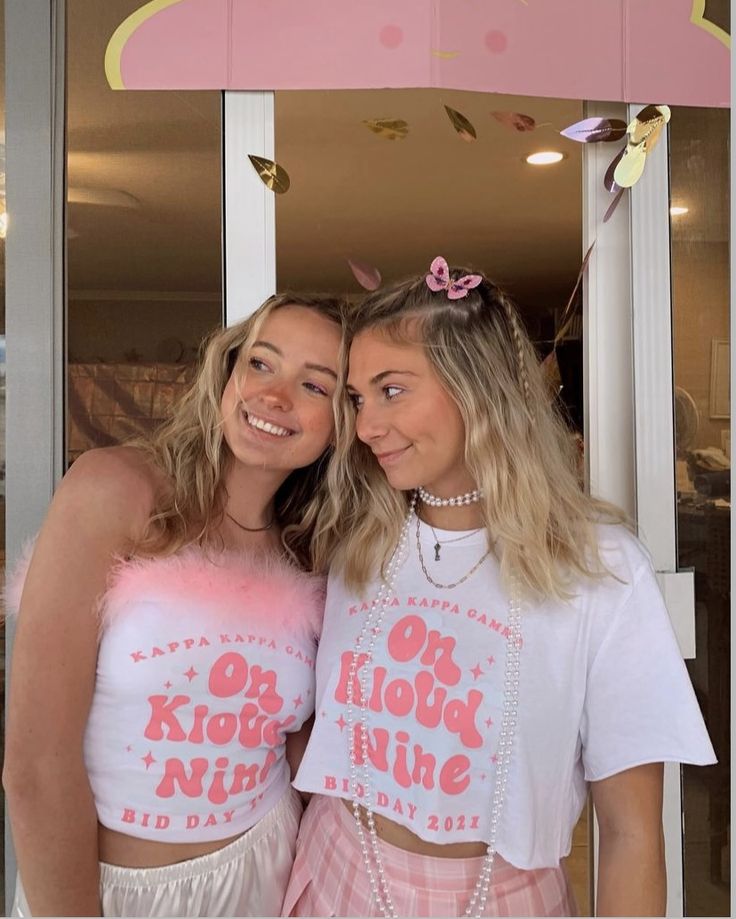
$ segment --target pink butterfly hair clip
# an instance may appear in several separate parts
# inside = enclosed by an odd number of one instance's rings
[[[451,280],[448,264],[443,257],[438,256],[431,262],[430,272],[425,279],[428,287],[435,292],[445,290],[449,300],[456,300],[466,297],[470,290],[480,285],[483,279],[481,275],[473,274],[464,276],[455,281]]]

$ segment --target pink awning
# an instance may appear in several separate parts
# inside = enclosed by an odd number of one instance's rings
[[[707,19],[708,0],[495,0],[491,3],[462,0],[151,0],[124,21],[110,39],[105,64],[110,86],[121,89],[305,89],[435,87],[535,96],[702,106],[730,105],[730,35]]]

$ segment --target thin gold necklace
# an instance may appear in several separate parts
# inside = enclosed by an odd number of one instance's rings
[[[420,530],[420,521],[417,515],[416,538],[416,542],[420,564],[425,577],[429,583],[438,588],[445,589],[451,589],[456,587],[468,580],[489,556],[492,552],[490,547],[469,571],[457,581],[449,584],[445,584],[434,580],[427,570],[421,547]]]
[[[440,553],[442,546],[461,541],[479,533],[484,527],[480,527],[470,532],[464,533],[462,535],[455,538],[442,541],[438,539],[437,534],[431,524],[427,524],[432,532],[435,540],[435,543],[433,547],[435,552],[435,561],[440,562]]]
[[[225,511],[225,515],[237,526],[242,530],[251,533],[262,532],[268,530],[272,527],[275,520],[275,515],[267,525],[261,527],[253,528],[248,527],[242,524],[233,517],[229,512]]]

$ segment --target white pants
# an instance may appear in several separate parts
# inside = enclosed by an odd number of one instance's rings
[[[128,917],[194,917],[279,916],[295,855],[295,845],[303,806],[298,794],[291,786],[275,807],[253,827],[232,843],[210,854],[168,866],[152,868],[126,868],[100,863],[100,896],[103,916]],[[26,917],[32,916],[18,876],[12,916]]]

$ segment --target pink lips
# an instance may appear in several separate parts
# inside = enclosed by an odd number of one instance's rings
[[[387,466],[392,465],[399,460],[409,448],[408,446],[398,450],[379,454],[375,454],[377,461],[383,466]]]

